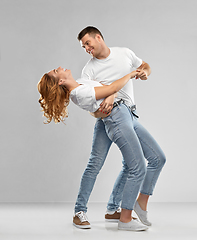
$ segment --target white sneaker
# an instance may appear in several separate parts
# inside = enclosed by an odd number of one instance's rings
[[[147,214],[148,212],[141,209],[141,207],[140,207],[138,202],[136,201],[134,206],[134,210],[137,215],[142,223],[145,225],[150,226],[152,225],[151,222],[149,222],[147,218]]]
[[[91,226],[88,220],[86,213],[82,211],[81,211],[79,212],[78,212],[74,215],[73,220],[73,225],[78,228],[85,229],[90,229],[91,227]]]
[[[118,223],[118,228],[119,230],[134,231],[144,231],[148,229],[148,227],[143,224],[136,219],[132,219],[130,222],[126,223],[124,223],[120,221]]]

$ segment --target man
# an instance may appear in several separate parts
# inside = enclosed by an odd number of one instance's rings
[[[124,230],[138,231],[148,229],[142,226],[149,226],[151,225],[147,218],[147,205],[149,197],[153,192],[155,185],[165,161],[165,157],[161,149],[157,143],[147,131],[142,126],[139,122],[134,101],[133,88],[133,84],[131,80],[128,84],[119,91],[118,96],[111,96],[105,99],[101,105],[102,114],[112,111],[112,113],[118,108],[121,113],[123,105],[127,107],[128,112],[120,114],[120,121],[124,122],[126,117],[130,118],[131,127],[133,131],[133,138],[136,145],[142,152],[143,157],[147,159],[148,163],[145,175],[142,182],[139,195],[133,204],[129,204],[134,200],[128,199],[129,208],[121,205],[122,209],[120,215],[120,202],[126,199],[125,195],[122,191],[129,182],[131,176],[136,175],[134,170],[131,175],[130,169],[123,159],[123,167],[115,183],[109,200],[107,206],[107,211],[104,219],[111,221],[118,221],[118,228]],[[126,48],[109,48],[105,43],[101,33],[96,27],[87,27],[79,33],[78,38],[82,46],[92,57],[82,71],[82,78],[90,79],[107,85],[116,80],[122,77],[135,69],[140,70],[136,78],[146,81],[151,72],[150,66],[139,58],[130,50]],[[86,215],[87,209],[87,203],[95,182],[97,176],[103,165],[112,142],[112,138],[108,136],[103,122],[106,119],[101,115],[97,115],[97,120],[95,125],[92,148],[90,158],[81,180],[81,183],[75,207],[75,215],[73,218],[73,224],[79,228],[91,228]],[[141,225],[132,218],[132,212],[133,208],[140,220],[145,225]],[[136,153],[134,148],[132,154],[133,159]]]

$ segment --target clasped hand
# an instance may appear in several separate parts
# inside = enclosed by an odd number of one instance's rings
[[[140,78],[142,80],[147,80],[148,78],[148,76],[145,70],[141,69],[137,69],[136,72],[137,72],[136,77],[136,79]]]

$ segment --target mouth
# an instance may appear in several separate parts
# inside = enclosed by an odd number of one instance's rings
[[[89,54],[93,56],[93,49],[89,50],[91,51],[88,51]]]

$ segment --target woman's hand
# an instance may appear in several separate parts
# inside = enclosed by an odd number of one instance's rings
[[[145,70],[141,69],[137,69],[136,72],[137,72],[136,77],[136,79],[140,78],[142,80],[147,80],[148,78],[148,76]]]
[[[100,109],[99,107],[100,112],[107,113],[112,111],[110,110],[112,110],[115,97],[115,94],[111,95],[105,98],[101,104],[100,105]]]
[[[110,115],[111,112],[110,112],[107,114],[100,111],[100,109],[97,110],[97,111],[93,113],[91,112],[89,112],[93,117],[98,118],[104,118]]]
[[[136,69],[135,71],[133,71],[128,75],[130,75],[130,79],[134,78],[135,76],[136,78],[137,73]]]

